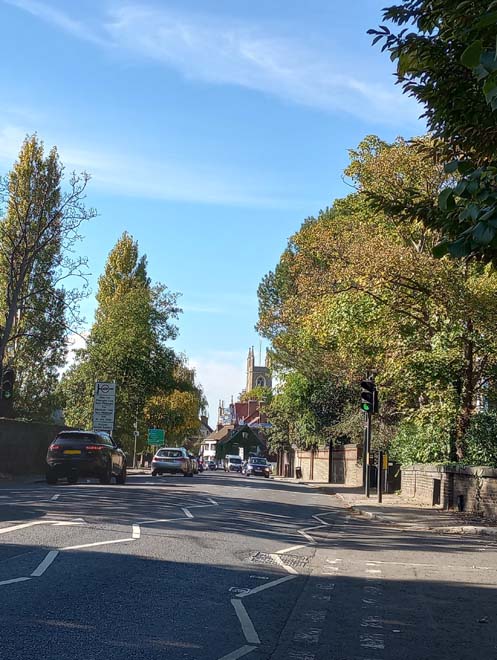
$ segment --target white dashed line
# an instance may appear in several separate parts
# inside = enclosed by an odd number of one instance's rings
[[[306,547],[306,545],[304,545],[300,544],[302,545],[298,545],[292,546],[278,551],[274,554],[280,555],[283,554]]]
[[[16,578],[3,581],[0,581],[0,586],[5,585],[7,585],[20,582],[27,581],[31,579],[30,577],[18,577],[20,578]]]
[[[189,517],[190,519],[194,517],[190,510],[188,508],[182,507],[182,510],[188,519]]]
[[[55,494],[54,496],[50,498],[52,500],[50,501],[55,501],[59,499],[60,495],[61,494]]]
[[[246,655],[257,647],[246,645],[226,655],[218,660],[237,660],[242,657]]]
[[[238,597],[234,599],[231,599],[231,603],[234,608],[241,625],[244,636],[249,644],[260,644],[260,639],[246,610],[242,602]]]
[[[40,577],[50,566],[59,554],[59,551],[49,551],[47,555],[34,571],[31,573],[31,577]]]
[[[296,578],[298,576],[290,575],[284,577],[254,588],[249,590],[247,593],[241,594],[237,597],[242,598],[247,597],[265,590],[276,586],[285,582]]]
[[[139,539],[141,535],[141,533],[140,526],[137,524],[133,524],[132,527],[132,538],[135,539]]]

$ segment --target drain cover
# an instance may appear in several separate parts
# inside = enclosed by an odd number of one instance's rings
[[[294,568],[302,568],[306,567],[309,561],[309,557],[297,555],[291,555],[287,554],[283,555],[277,555],[261,552],[256,552],[249,557],[249,561],[253,563],[266,565],[281,566],[281,563]]]

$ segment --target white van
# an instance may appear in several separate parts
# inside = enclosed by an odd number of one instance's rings
[[[242,458],[238,455],[226,455],[223,461],[224,472],[230,472],[232,471],[237,472],[241,472],[243,464]]]

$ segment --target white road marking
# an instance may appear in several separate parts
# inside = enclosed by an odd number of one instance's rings
[[[188,519],[189,517],[190,519],[194,517],[190,510],[188,508],[182,507],[182,510]]]
[[[209,502],[210,502],[214,505],[219,506],[218,502],[217,502],[213,499],[209,497],[210,498],[207,498]]]
[[[279,555],[283,554],[306,547],[306,545],[304,545],[300,544],[302,545],[298,545],[292,546],[278,551],[275,553]]]
[[[277,564],[283,568],[289,573],[293,575],[298,575],[298,571],[292,567],[285,564],[281,558],[278,554],[272,554],[270,555]]]
[[[183,518],[174,517],[176,518],[160,519],[152,519],[140,521],[136,524],[140,525],[156,523],[169,522],[178,521],[176,520],[180,520]]]
[[[293,575],[289,575],[284,577],[254,588],[244,594],[240,594],[239,598],[243,598],[276,586],[285,582],[296,578],[297,576]]]
[[[47,520],[39,520],[37,521],[33,521],[28,523],[24,523],[12,526],[5,528],[0,528],[0,534],[4,534],[10,532],[26,528],[33,526],[44,524],[55,524],[61,521]]]
[[[369,569],[368,570],[367,568],[366,573],[371,574],[381,574],[382,572],[381,570]]]
[[[311,544],[315,544],[315,541],[313,537],[307,533],[306,529],[316,529],[313,527],[309,528],[307,528],[303,530],[297,530],[299,534],[300,534],[306,538]]]
[[[56,558],[60,551],[49,551],[47,555],[34,571],[31,573],[31,577],[40,577],[46,571]]]
[[[54,496],[50,498],[52,500],[50,501],[54,501],[58,499],[59,499],[60,495],[61,494],[55,494]]]
[[[257,647],[246,645],[226,655],[218,660],[237,660],[242,657],[246,655]]]
[[[132,527],[132,538],[135,539],[139,539],[141,535],[141,533],[140,526],[137,524],[133,524]]]
[[[247,642],[250,644],[260,644],[260,639],[246,610],[242,602],[238,597],[234,599],[231,599],[231,603],[234,608],[240,623],[242,630]]]
[[[110,544],[114,544],[128,542],[135,540],[137,540],[131,537],[129,538],[120,539],[116,540],[106,541],[91,543],[64,547],[60,550],[73,550],[86,548],[91,547],[101,546]]]
[[[0,581],[0,586],[5,585],[21,582],[30,580],[32,578],[28,577],[18,577],[20,578],[16,578],[3,581]]]

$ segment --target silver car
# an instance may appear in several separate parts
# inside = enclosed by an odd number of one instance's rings
[[[193,465],[186,448],[170,448],[166,447],[158,450],[153,458],[151,466],[151,473],[154,477],[158,475],[167,474],[182,474],[186,477],[193,477]]]

